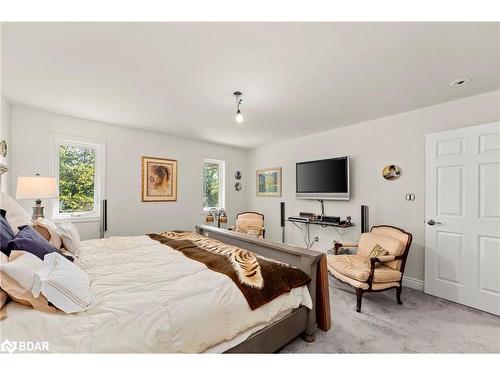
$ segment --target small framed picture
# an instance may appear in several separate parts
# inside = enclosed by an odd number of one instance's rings
[[[142,202],[162,202],[177,201],[177,168],[178,164],[177,160],[149,157],[142,157]]]
[[[256,195],[259,197],[281,197],[282,191],[281,176],[282,178],[282,167],[276,168],[270,168],[257,170],[256,175]]]

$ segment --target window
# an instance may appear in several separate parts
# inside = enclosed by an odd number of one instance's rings
[[[204,161],[203,184],[203,210],[208,211],[212,208],[225,208],[224,192],[225,180],[225,161],[207,159]]]
[[[54,169],[58,182],[59,194],[59,198],[53,202],[52,215],[53,219],[76,218],[97,218],[100,214],[100,204],[102,183],[102,175],[103,169],[101,164],[102,160],[101,156],[103,145],[99,143],[95,143],[80,141],[73,138],[66,138],[56,137],[54,144]]]

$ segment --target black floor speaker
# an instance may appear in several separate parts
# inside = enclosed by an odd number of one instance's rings
[[[280,223],[282,230],[282,241],[284,244],[285,240],[285,202],[280,202]]]
[[[369,227],[369,210],[368,206],[364,205],[361,205],[361,232],[364,233],[369,232],[370,228]]]

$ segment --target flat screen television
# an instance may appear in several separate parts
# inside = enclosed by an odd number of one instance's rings
[[[350,160],[348,156],[336,158],[312,161],[300,162],[296,164],[296,197],[306,199],[319,199],[342,200],[350,200],[350,175],[349,168]]]

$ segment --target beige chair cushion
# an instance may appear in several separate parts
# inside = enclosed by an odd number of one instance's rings
[[[359,288],[366,290],[370,287],[368,284],[348,277],[336,271],[328,264],[328,268],[331,274],[338,279],[354,287]],[[381,290],[393,287],[399,287],[401,283],[397,282],[389,282],[385,283],[372,283],[372,290]]]
[[[363,233],[359,241],[357,254],[366,258],[367,258],[376,245],[380,246],[387,251],[389,255],[399,256],[403,253],[404,249],[403,243],[398,239],[389,237],[383,234],[372,232],[367,233]],[[386,266],[395,269],[399,269],[400,263],[396,261],[390,262],[383,264]]]
[[[328,255],[328,267],[351,279],[353,279],[363,283],[368,280],[370,273],[370,268],[366,263],[366,259],[364,256],[356,255]],[[373,280],[374,283],[399,282],[401,278],[401,272],[388,267],[384,265],[380,265],[375,268]]]
[[[262,216],[258,214],[252,213],[242,213],[244,214],[239,214],[236,222],[236,226],[235,230],[240,233],[251,235],[257,237],[262,237],[263,233],[264,222]]]
[[[264,221],[262,216],[258,214],[252,213],[243,213],[238,215],[236,222],[236,224],[245,225],[254,225],[262,227],[264,225]]]

